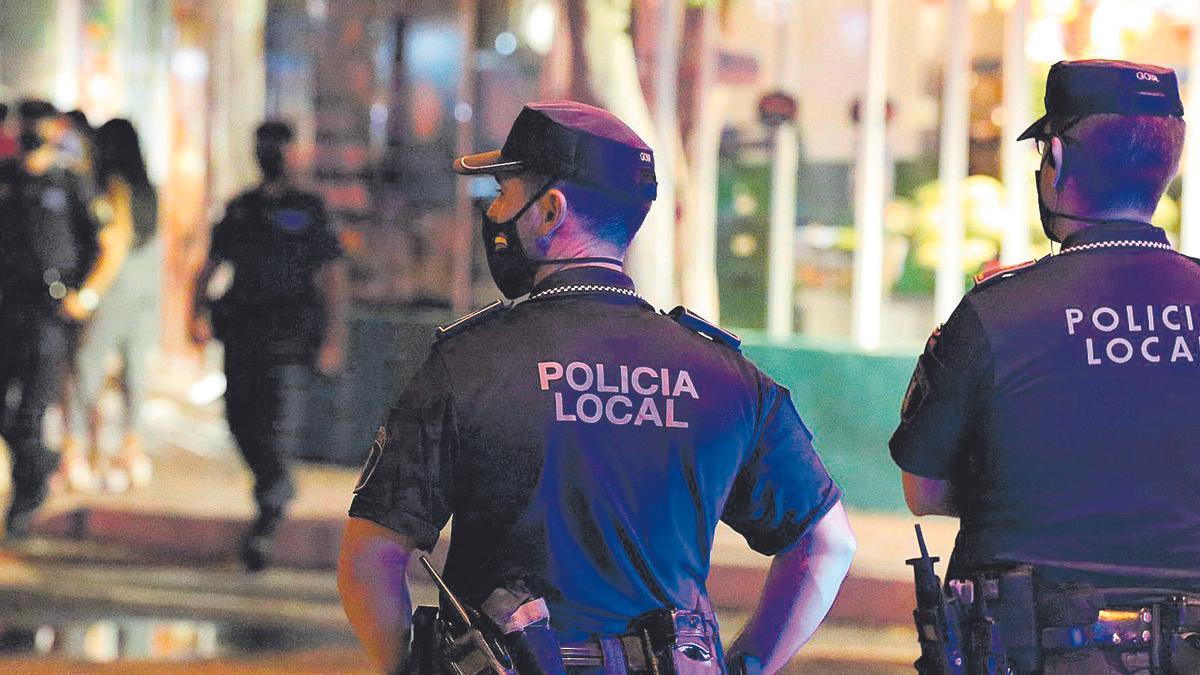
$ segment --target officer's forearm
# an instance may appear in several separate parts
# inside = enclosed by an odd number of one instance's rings
[[[408,593],[406,570],[411,549],[400,535],[365,519],[350,518],[344,531],[338,566],[338,587],[346,615],[372,661],[387,672],[392,672],[407,655],[409,631],[411,624],[411,603]]]
[[[814,528],[812,532],[793,550],[774,558],[757,609],[730,651],[731,655],[745,653],[759,657],[765,672],[774,672],[783,668],[791,658],[810,638],[830,608],[850,565],[856,544],[842,505],[838,503]]]
[[[937,515],[956,517],[960,515],[952,482],[921,477],[904,471],[902,477],[905,498],[911,512],[916,516]]]

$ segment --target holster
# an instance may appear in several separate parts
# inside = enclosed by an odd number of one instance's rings
[[[650,611],[631,622],[629,632],[621,641],[624,647],[628,670],[632,673],[649,673],[655,675],[693,675],[720,674],[725,672],[717,625],[711,609],[705,604],[697,611],[662,609]],[[627,637],[636,637],[637,641],[630,641]],[[638,648],[641,652],[639,660]]]

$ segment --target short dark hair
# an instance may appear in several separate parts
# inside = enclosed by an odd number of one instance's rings
[[[288,123],[278,120],[268,120],[259,125],[255,133],[255,137],[257,141],[277,142],[285,144],[291,142],[294,138],[294,132],[292,128]]]
[[[32,121],[48,117],[56,116],[60,113],[52,104],[46,101],[38,99],[25,99],[20,102],[18,106],[18,113],[23,121]]]
[[[554,180],[552,187],[560,190],[566,198],[569,211],[586,225],[588,229],[597,239],[622,249],[627,248],[643,223],[650,207],[650,202],[633,201],[562,178],[558,179],[531,171],[524,174],[532,197],[534,191]]]
[[[1062,132],[1055,132],[1052,125],[1051,134],[1064,137],[1066,171],[1079,179],[1073,183],[1079,198],[1097,213],[1132,209],[1153,211],[1178,170],[1183,146],[1186,125],[1181,118],[1143,115],[1097,114],[1083,117]]]

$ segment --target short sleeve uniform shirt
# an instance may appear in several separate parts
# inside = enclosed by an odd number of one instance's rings
[[[590,266],[557,272],[533,291],[565,290],[529,300],[437,343],[418,374],[393,407],[368,460],[349,513],[409,535],[418,547],[429,550],[452,514],[455,522],[444,576],[453,589],[472,602],[480,602],[497,586],[518,583],[547,599],[555,628],[604,635],[622,633],[630,620],[655,607],[697,608],[703,595],[716,524],[722,519],[746,537],[752,548],[769,556],[790,549],[836,502],[841,494],[821,463],[786,390],[758,370],[736,350],[683,327],[635,297],[615,292],[574,292],[570,289],[593,285],[633,289],[629,278],[618,272]]]
[[[1028,562],[1090,576],[1150,581],[1171,587],[1200,587],[1200,369],[1200,264],[1172,250],[1162,230],[1147,226],[1095,226],[1067,238],[1060,254],[976,285],[929,342],[911,382],[899,426],[890,442],[892,457],[903,470],[919,476],[954,482],[962,519],[952,567],[963,570],[999,561]]]
[[[230,326],[241,339],[258,342],[264,350],[312,352],[319,343],[325,319],[313,276],[325,264],[341,256],[341,247],[327,217],[323,202],[317,195],[290,188],[271,194],[259,187],[240,195],[229,203],[224,218],[214,226],[209,254],[210,260],[231,262],[234,269],[233,283],[222,302],[223,310],[231,316]]]

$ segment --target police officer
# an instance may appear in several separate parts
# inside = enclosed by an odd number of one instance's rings
[[[786,390],[741,356],[737,338],[678,308],[670,316],[657,312],[638,294],[622,266],[625,253],[657,192],[652,150],[620,120],[604,110],[570,101],[526,105],[514,123],[502,150],[463,157],[454,164],[458,174],[496,176],[501,191],[483,216],[482,238],[491,275],[506,298],[529,297],[516,306],[497,303],[440,329],[431,353],[380,429],[357,487],[342,545],[338,580],[346,612],[375,663],[392,669],[408,656],[409,603],[404,569],[413,550],[431,550],[452,514],[454,527],[444,580],[468,605],[486,607],[505,592],[544,600],[566,666],[623,672],[641,658],[640,643],[630,641],[630,623],[654,610],[678,610],[706,634],[684,650],[703,673],[723,668],[705,583],[717,520],[728,522],[757,552],[775,557],[762,604],[731,651],[731,660],[779,669],[808,638],[827,610],[847,569],[855,545],[836,487],[823,466]]]
[[[1009,562],[1031,566],[1038,595],[1038,630],[1060,631],[1039,637],[1042,667],[1048,672],[1134,672],[1148,658],[1167,663],[1170,639],[1152,656],[1144,643],[1138,657],[1101,650],[1092,641],[1061,632],[1067,624],[1137,652],[1128,634],[1096,624],[1098,610],[1115,603],[1103,594],[1069,602],[1056,592],[1066,584],[1102,589],[1123,585],[1200,592],[1200,416],[1200,263],[1173,251],[1165,233],[1150,224],[1156,205],[1178,169],[1185,127],[1174,71],[1120,61],[1058,62],[1049,73],[1045,101],[1047,113],[1019,137],[1037,141],[1042,159],[1035,180],[1044,231],[1062,247],[1058,254],[980,276],[946,323],[933,333],[916,367],[889,450],[903,472],[905,496],[913,513],[959,516],[960,529],[948,575],[960,579]],[[1132,632],[1151,637],[1150,624]],[[1082,606],[1085,616],[1073,615],[1069,608]],[[1020,613],[1032,621],[1031,606]]]
[[[87,192],[79,179],[63,166],[54,145],[66,128],[57,110],[45,101],[29,100],[20,103],[20,152],[16,158],[0,164],[0,420],[2,433],[12,455],[13,489],[6,520],[6,536],[14,540],[26,535],[35,511],[46,497],[48,476],[56,469],[60,457],[42,443],[42,421],[48,405],[58,396],[71,342],[71,323],[61,312],[61,301],[81,284],[96,252],[96,224],[89,214]],[[14,385],[19,395],[14,399],[6,395]]]
[[[223,219],[214,226],[207,262],[199,275],[191,335],[200,344],[214,334],[223,341],[226,381],[226,414],[231,431],[254,480],[253,496],[259,512],[241,544],[240,559],[250,571],[257,571],[269,563],[274,534],[295,491],[289,463],[303,437],[306,405],[313,385],[313,369],[329,375],[341,369],[344,322],[341,316],[344,279],[340,244],[330,225],[321,197],[294,186],[287,169],[287,151],[294,134],[287,124],[270,120],[256,130],[256,157],[263,176],[262,183],[230,201]],[[210,303],[206,293],[218,269],[232,271],[232,283],[218,301]]]

